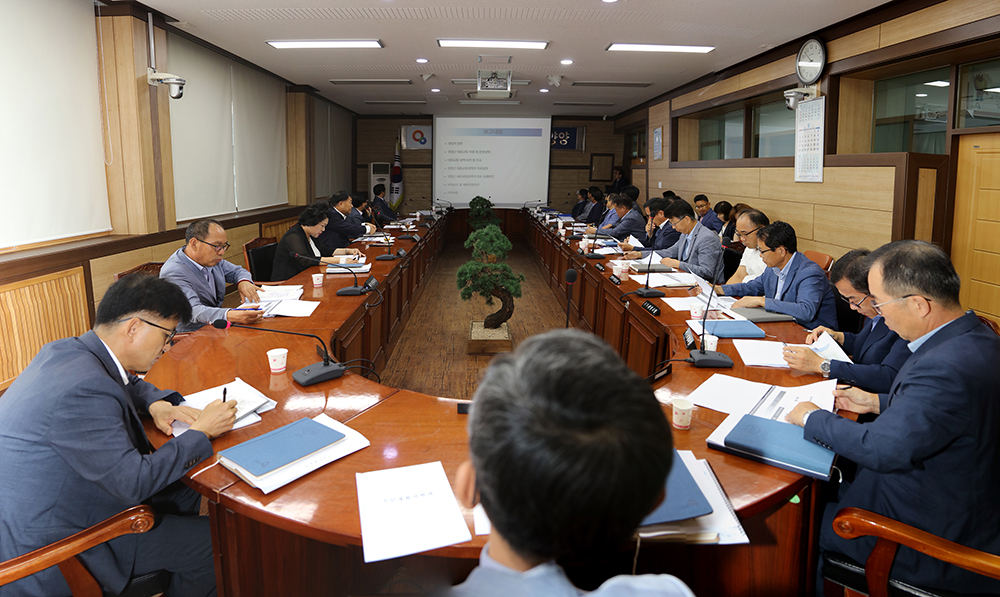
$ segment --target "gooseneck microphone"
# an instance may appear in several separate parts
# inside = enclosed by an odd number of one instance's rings
[[[391,252],[391,237],[381,226],[378,221],[378,216],[374,218],[374,223],[376,227],[381,233],[386,240],[386,253],[381,255],[376,256],[376,260],[383,261],[390,260],[394,260],[398,257]]]
[[[566,320],[565,328],[569,327],[570,312],[572,297],[572,292],[573,286],[578,277],[578,271],[574,268],[569,268],[565,274],[565,279],[567,283],[567,290],[568,294],[567,297]]]
[[[343,269],[351,273],[354,277],[354,285],[340,289],[335,293],[339,296],[357,296],[367,293],[365,287],[359,286],[356,272],[352,269],[338,264],[331,264],[323,262],[322,260],[313,256],[302,255],[294,251],[289,254],[294,258],[299,258],[312,261],[318,265]]]
[[[716,277],[716,273],[718,269],[719,261],[722,255],[722,251],[720,251],[715,264],[711,273],[712,277],[712,286],[708,297],[706,307],[702,319],[702,331],[700,339],[700,349],[690,351],[690,357],[694,366],[700,368],[732,368],[734,365],[733,360],[726,354],[716,351],[705,351],[706,323],[712,297],[715,295],[715,289],[717,284]]]
[[[294,372],[292,376],[294,380],[302,386],[306,386],[341,377],[345,370],[340,364],[333,361],[330,356],[324,341],[318,336],[311,334],[236,324],[224,319],[218,319],[211,324],[215,328],[224,330],[231,327],[309,337],[316,339],[322,346],[322,352],[317,346],[317,351],[323,357],[323,361],[306,367]]]
[[[665,296],[665,293],[657,289],[649,287],[649,279],[650,277],[653,257],[656,253],[653,247],[655,243],[656,230],[653,234],[653,241],[650,247],[650,257],[649,262],[647,265],[647,275],[644,288],[642,288],[636,291],[636,295],[643,298],[656,298]]]

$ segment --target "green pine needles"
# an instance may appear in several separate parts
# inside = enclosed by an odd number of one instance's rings
[[[490,225],[500,225],[500,220],[493,211],[493,205],[491,201],[481,196],[477,196],[469,202],[469,210],[468,223],[473,230],[479,230]]]
[[[502,233],[498,225],[490,224],[471,233],[463,246],[473,249],[472,260],[462,265],[457,272],[457,286],[460,290],[462,300],[469,300],[474,294],[478,294],[486,299],[487,305],[493,305],[493,297],[500,299],[501,307],[498,311],[486,317],[484,321],[484,328],[497,329],[513,315],[514,307],[513,299],[521,296],[521,283],[524,279],[523,275],[514,273],[508,264],[503,263],[512,247],[510,240]]]

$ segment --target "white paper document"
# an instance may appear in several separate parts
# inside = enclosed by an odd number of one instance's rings
[[[640,249],[645,248],[641,241],[639,241],[634,235],[630,235],[625,242],[633,246],[633,249]]]
[[[808,345],[809,348],[825,359],[836,360],[851,363],[853,362],[843,349],[833,338],[828,332],[823,332],[812,345]]]
[[[285,286],[279,285],[273,286],[263,286],[258,292],[259,299],[261,303],[286,300],[297,300],[303,295],[303,286],[299,285],[289,285]]]
[[[823,358],[827,359],[852,362],[840,346],[828,333],[824,332],[812,345],[798,344],[787,344],[782,342],[750,339],[734,339],[733,343],[745,365],[752,366],[783,368],[789,368],[783,356],[783,349],[788,346],[794,346],[806,350],[811,350]]]
[[[716,373],[687,396],[694,404],[728,414],[737,413],[748,413],[769,418],[783,418],[798,402],[812,402],[821,408],[832,412],[834,401],[832,393],[836,385],[836,380],[829,380],[796,387],[780,387]]]
[[[366,563],[414,554],[471,540],[472,536],[462,514],[442,465],[440,461],[418,465],[356,474],[356,478],[364,557]]]
[[[675,311],[690,311],[693,306],[700,306],[705,307],[707,304],[707,294],[702,293],[692,297],[661,297],[662,300]],[[727,313],[732,306],[736,299],[732,297],[717,296],[711,298],[711,306],[713,310],[720,309]],[[744,319],[733,313],[734,318]]]
[[[612,247],[611,246],[607,247],[598,248],[592,252],[602,255],[622,254],[621,249],[616,246]]]
[[[263,304],[264,317],[286,316],[289,317],[307,317],[311,315],[319,305],[321,301],[285,300],[277,301]]]
[[[474,531],[477,536],[484,535],[489,535],[491,532],[492,525],[480,501],[473,509]]]
[[[267,397],[255,388],[236,376],[233,382],[187,395],[180,404],[201,410],[213,401],[222,399],[223,390],[225,387],[227,401],[233,400],[237,402],[237,420],[232,429],[241,428],[260,421],[259,413],[266,412],[273,409],[277,403]],[[181,435],[190,428],[189,424],[175,420],[172,424],[172,433],[175,437]]]
[[[691,287],[697,285],[696,276],[683,272],[673,272],[669,273],[659,272],[654,272],[649,274],[649,286],[654,288],[659,287]]]
[[[365,264],[352,266],[353,267],[341,266],[334,266],[328,265],[326,272],[328,275],[335,274],[352,275],[352,271],[355,274],[367,273],[371,271],[372,264],[370,262]]]

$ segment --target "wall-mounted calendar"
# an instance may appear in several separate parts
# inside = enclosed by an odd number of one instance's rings
[[[795,156],[794,163],[794,182],[823,182],[824,148],[825,96],[798,103],[796,110]]]

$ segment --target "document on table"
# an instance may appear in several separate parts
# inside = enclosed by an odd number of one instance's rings
[[[326,272],[328,275],[335,274],[351,275],[353,271],[354,274],[369,273],[372,267],[372,263],[363,264],[358,264],[351,266],[347,265],[341,266],[336,266],[328,265]]]
[[[692,287],[697,285],[696,277],[692,274],[683,272],[675,272],[669,273],[655,272],[649,274],[648,282],[650,287]]]
[[[625,243],[632,245],[634,249],[640,249],[645,248],[641,241],[640,241],[633,235],[629,235]]]
[[[319,305],[320,301],[286,300],[263,303],[264,317],[286,316],[289,317],[307,317],[311,315]]]
[[[734,339],[733,343],[745,365],[766,367],[789,368],[783,357],[783,351],[786,346],[796,346],[803,349],[811,350],[823,358],[848,362],[852,362],[840,346],[829,333],[825,332],[811,345],[787,344],[782,342],[747,339]]]
[[[222,398],[223,388],[225,388],[227,401],[233,400],[237,402],[237,420],[232,429],[237,429],[261,421],[259,414],[274,409],[277,403],[241,379],[236,377],[233,382],[187,395],[180,404],[201,410],[214,401]],[[172,433],[175,437],[181,435],[190,428],[190,424],[180,421],[173,421],[172,426]]]
[[[364,558],[366,563],[404,556],[471,540],[472,536],[462,514],[441,461],[424,464],[356,474],[356,478]]]
[[[782,417],[800,402],[812,402],[818,406],[832,412],[834,401],[832,393],[836,385],[836,380],[828,380],[798,387],[783,387],[751,381],[716,373],[687,396],[694,404],[728,414],[737,413],[748,413],[769,418]]]
[[[690,311],[692,307],[697,306],[705,307],[708,303],[708,296],[704,293],[700,293],[699,295],[691,297],[661,297],[662,300],[675,311]],[[736,299],[732,297],[716,296],[711,299],[712,309],[721,309],[728,313]],[[732,317],[739,319],[743,318],[733,313]]]
[[[620,248],[616,246],[610,246],[606,247],[602,247],[595,250],[592,252],[602,255],[606,255],[621,254],[622,252]]]
[[[690,543],[716,543],[724,545],[749,543],[749,539],[738,518],[729,499],[715,475],[707,460],[697,460],[692,451],[679,451],[682,462],[675,462],[673,466],[686,465],[695,481],[713,508],[712,513],[698,517],[666,524],[641,527],[637,533],[641,539],[679,541]]]
[[[303,293],[303,285],[276,285],[274,286],[263,286],[258,292],[260,303],[287,300],[295,300],[300,298]]]

